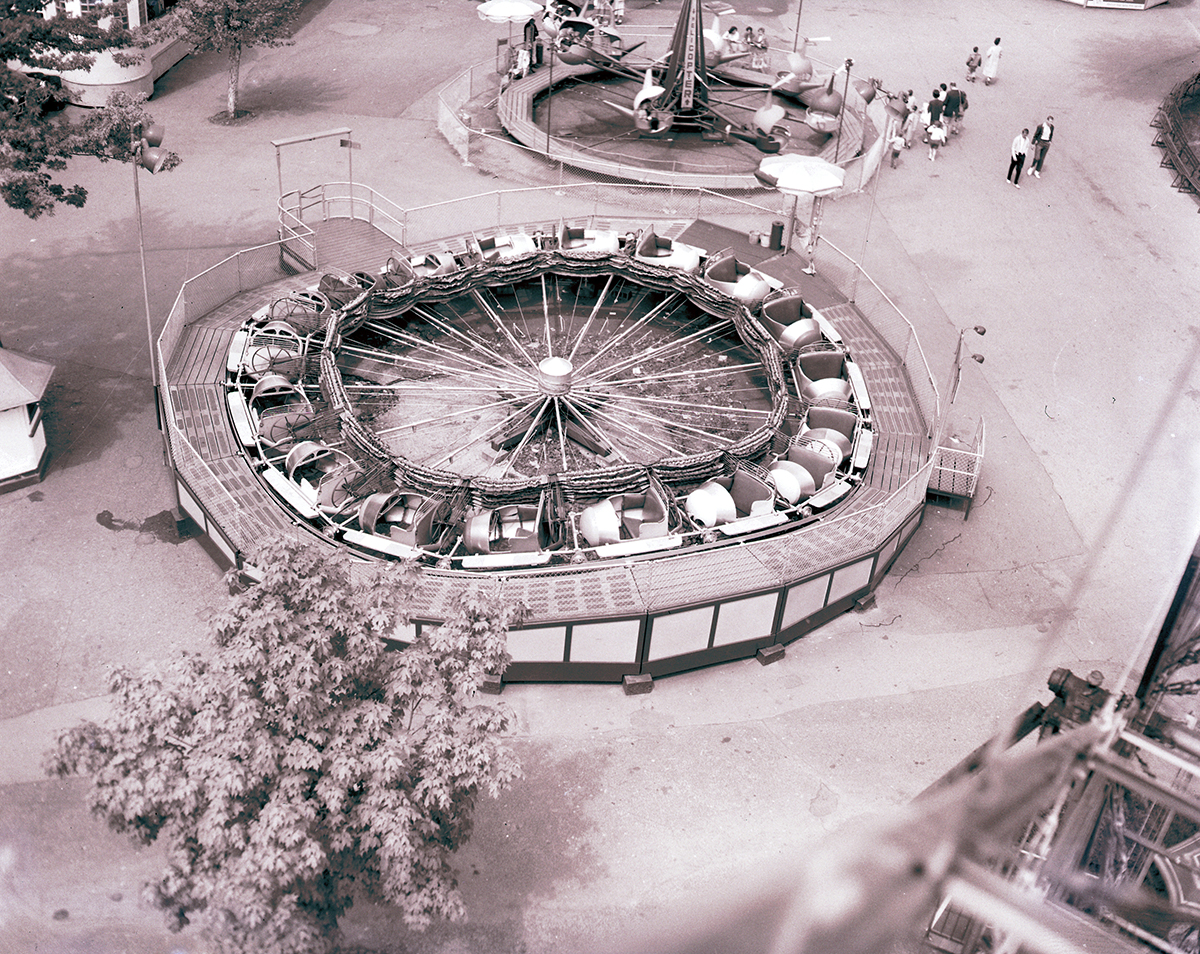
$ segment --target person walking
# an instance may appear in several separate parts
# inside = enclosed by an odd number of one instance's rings
[[[982,73],[986,86],[997,78],[999,63],[1002,55],[1001,38],[997,37],[991,47],[983,54],[982,63]]]
[[[940,90],[935,88],[932,92],[931,98],[923,107],[922,121],[925,132],[922,141],[929,143],[929,131],[935,123],[940,122],[944,109],[944,103],[940,97]]]
[[[909,90],[906,97],[907,114],[905,118],[901,132],[904,138],[906,148],[910,148],[920,126],[921,106],[916,102],[913,90]]]
[[[972,83],[976,81],[976,73],[983,60],[976,45],[966,61],[967,72],[966,75],[966,80]]]
[[[892,169],[896,168],[902,149],[907,148],[905,138],[896,128],[888,140],[888,145],[891,151],[891,158],[890,163]]]
[[[930,161],[935,161],[939,149],[946,141],[947,135],[945,122],[939,119],[930,125],[928,129],[929,151],[929,157]]]
[[[1029,146],[1029,131],[1026,127],[1014,138],[1011,149],[1011,159],[1006,179],[1019,189],[1019,180]]]
[[[1044,159],[1052,141],[1054,133],[1053,116],[1048,116],[1045,121],[1037,126],[1034,132],[1032,143],[1034,150],[1034,156],[1030,166],[1030,173],[1040,179],[1040,174],[1042,170]]]
[[[948,135],[954,135],[958,134],[958,126],[961,115],[962,100],[963,98],[955,83],[951,82],[945,96],[944,116],[948,124]]]

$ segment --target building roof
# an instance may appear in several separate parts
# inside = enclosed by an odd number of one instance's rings
[[[40,401],[56,366],[46,361],[6,349],[0,347],[0,411]]]

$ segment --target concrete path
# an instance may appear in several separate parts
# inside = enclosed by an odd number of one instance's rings
[[[779,665],[742,662],[662,680],[650,696],[626,697],[613,687],[509,686],[502,698],[515,709],[526,778],[482,810],[461,870],[472,922],[411,935],[390,912],[362,904],[345,920],[346,941],[378,952],[606,950],[691,900],[722,896],[757,873],[796,859],[814,838],[908,800],[1045,691],[1054,665],[1117,676],[1142,658],[1198,532],[1196,315],[1200,314],[1200,221],[1195,200],[1172,191],[1147,122],[1167,89],[1200,69],[1200,7],[1177,2],[1143,13],[1088,10],[1050,0],[994,0],[986,5],[807,2],[801,31],[833,37],[816,55],[926,96],[937,82],[961,79],[967,51],[1001,35],[1005,52],[998,83],[971,86],[966,129],[931,163],[916,149],[882,177],[877,193],[830,204],[825,235],[857,258],[913,321],[932,364],[946,374],[960,328],[985,324],[988,336],[968,342],[987,362],[967,364],[954,415],[962,425],[985,415],[989,448],[972,516],[932,509],[868,612],[847,614],[791,647]],[[172,503],[153,420],[129,168],[79,161],[70,172],[91,191],[88,207],[34,223],[0,209],[0,340],[58,364],[47,421],[54,457],[44,484],[0,498],[0,913],[0,951],[201,952],[196,935],[170,936],[137,896],[161,860],[155,849],[135,850],[87,816],[82,783],[42,780],[40,758],[54,730],[102,710],[106,666],[137,666],[208,645],[205,622],[224,596],[219,574],[196,543],[174,539],[163,515]],[[142,179],[153,314],[165,315],[182,281],[235,250],[274,239],[277,174],[271,140],[347,125],[364,147],[354,155],[354,177],[407,206],[514,185],[462,164],[436,131],[434,89],[465,66],[491,57],[504,28],[482,23],[463,0],[379,5],[369,0],[312,0],[292,48],[256,52],[244,66],[245,102],[257,115],[236,127],[206,122],[224,103],[224,66],[216,56],[190,57],[160,81],[151,108],[185,162],[175,173]],[[1058,129],[1042,180],[1003,181],[1009,141],[1051,113]],[[327,143],[290,149],[282,163],[285,190],[343,176],[345,155]],[[789,48],[796,6],[738,12]],[[674,9],[630,0],[627,23],[666,23]]]

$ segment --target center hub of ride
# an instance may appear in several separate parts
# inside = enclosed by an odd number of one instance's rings
[[[541,360],[538,365],[538,387],[545,395],[558,395],[567,393],[571,387],[573,367],[568,359],[558,356],[550,356]]]

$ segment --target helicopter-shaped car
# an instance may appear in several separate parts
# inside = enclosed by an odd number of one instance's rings
[[[572,16],[575,7],[557,9],[566,15],[545,17],[544,28],[551,38],[551,51],[567,65],[588,65],[640,84],[629,106],[606,99],[607,104],[630,118],[640,135],[658,137],[675,129],[694,130],[749,142],[765,153],[778,153],[790,135],[788,109],[774,100],[772,92],[795,98],[806,107],[805,122],[818,132],[829,133],[835,128],[843,97],[833,88],[833,78],[813,82],[811,65],[803,55],[789,64],[794,68],[772,85],[764,85],[765,101],[746,122],[734,111],[750,109],[741,103],[722,102],[711,96],[710,72],[724,70],[748,54],[734,49],[721,29],[719,17],[714,17],[710,28],[703,30],[698,0],[684,0],[667,55],[648,64],[636,65],[627,57],[643,44],[625,47],[618,32],[586,16],[585,8]],[[737,84],[746,87],[743,76]]]

